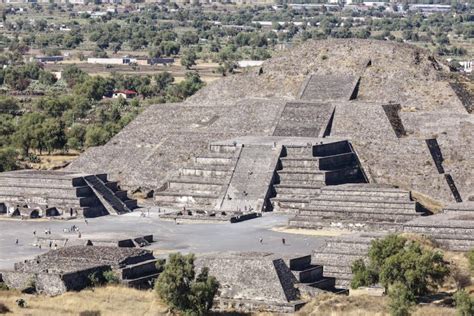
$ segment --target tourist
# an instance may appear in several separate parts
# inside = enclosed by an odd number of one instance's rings
[[[17,237],[15,244],[18,245],[19,243],[19,239]]]
[[[36,231],[37,230],[33,231],[33,235],[36,236]]]
[[[56,243],[54,245],[54,250],[57,250],[58,247]]]
[[[286,242],[285,238],[282,238],[282,244],[285,245],[286,243]]]
[[[88,220],[86,219],[84,220],[86,225],[88,225]]]
[[[78,238],[81,238],[82,236],[80,230],[78,233]]]
[[[263,244],[263,238],[260,238],[259,240],[260,244]]]
[[[52,246],[52,241],[50,241],[49,243],[49,247],[51,250]]]

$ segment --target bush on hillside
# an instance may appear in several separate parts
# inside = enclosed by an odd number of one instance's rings
[[[470,250],[467,254],[467,256],[468,258],[471,271],[472,272],[474,273],[474,249]]]
[[[471,298],[467,292],[463,290],[459,290],[461,291],[457,291],[454,295],[454,297],[456,308],[456,314],[459,316],[470,316],[474,315],[474,298]]]
[[[447,264],[444,260],[441,252],[431,250],[423,248],[418,241],[411,241],[403,237],[396,235],[390,235],[385,238],[373,241],[369,251],[369,264],[366,266],[359,261],[353,263],[352,270],[356,277],[352,287],[367,286],[379,283],[384,286],[387,291],[391,285],[399,282],[405,285],[410,293],[415,296],[420,296],[428,293],[430,289],[435,288],[441,284],[441,283],[449,273],[449,269]]]

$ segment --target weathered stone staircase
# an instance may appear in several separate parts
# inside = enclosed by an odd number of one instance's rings
[[[369,184],[347,184],[336,186],[327,186],[321,189],[320,194],[304,206],[298,210],[295,217],[289,220],[290,226],[302,228],[320,228],[329,226],[354,230],[366,230],[374,228],[390,231],[398,231],[402,230],[402,224],[420,216],[425,214],[424,211],[420,210],[416,202],[411,199],[410,192],[392,187]]]
[[[101,174],[97,175],[90,175],[84,177],[85,182],[93,189],[96,195],[103,203],[102,203],[106,208],[109,214],[115,214],[116,215],[131,212],[137,207],[137,201],[133,199],[129,199],[126,191],[120,190],[118,186],[117,182],[108,182],[106,174]]]
[[[338,288],[342,288],[349,289],[352,278],[352,272],[351,268],[354,261],[358,259],[362,259],[367,260],[367,256],[372,240],[382,237],[384,234],[361,234],[357,235],[349,235],[331,238],[327,239],[325,246],[320,250],[313,254],[313,261],[318,264],[324,266],[323,276],[326,277],[335,279],[335,286]]]
[[[158,206],[175,210],[180,210],[184,208],[191,210],[214,210],[222,197],[231,176],[240,152],[240,148],[235,146],[212,146],[207,154],[195,158],[193,163],[179,170],[179,175],[169,180],[162,190],[156,191],[154,197],[155,202]]]
[[[285,146],[282,152],[279,163],[279,167],[274,188],[276,196],[271,199],[274,211],[279,212],[296,214],[301,209],[309,205],[311,199],[316,197],[320,194],[322,186],[343,183],[353,183],[366,182],[365,178],[358,162],[356,155],[347,141],[338,142],[304,147],[297,147]]]
[[[328,291],[335,291],[335,279],[332,277],[323,277],[323,271],[324,269],[322,265],[316,265],[312,264],[312,259],[311,255],[301,256],[302,257],[293,258],[289,260],[289,267],[295,277],[300,285],[307,286],[318,289]]]

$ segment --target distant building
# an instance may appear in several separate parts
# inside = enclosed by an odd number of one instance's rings
[[[148,62],[148,64],[153,65],[158,64],[162,64],[167,65],[165,64],[170,64],[174,63],[174,59],[172,58],[151,58],[147,60]]]
[[[125,99],[130,99],[135,97],[139,94],[135,91],[131,90],[115,90],[113,93],[112,98],[117,98],[121,97]]]
[[[124,57],[122,58],[89,58],[87,59],[87,63],[94,64],[105,64],[103,65],[109,64],[113,65],[128,64],[136,62],[138,60],[135,58]]]
[[[450,5],[432,4],[410,4],[409,6],[409,10],[412,11],[420,11],[424,13],[444,13],[449,12],[451,11],[451,7]]]
[[[240,60],[242,61],[238,61],[238,65],[240,68],[255,67],[260,66],[262,65],[264,61],[256,60]]]
[[[53,63],[62,61],[64,60],[64,56],[37,56],[33,58],[35,60],[42,63],[49,63],[53,62]]]

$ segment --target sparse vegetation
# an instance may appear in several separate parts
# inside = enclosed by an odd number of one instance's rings
[[[119,277],[117,275],[113,270],[111,270],[103,272],[103,275],[106,283],[109,284],[118,284],[120,281]]]
[[[170,255],[168,260],[163,270],[155,284],[155,289],[161,299],[168,304],[171,310],[181,311],[186,314],[195,315],[203,315],[207,313],[212,306],[214,297],[217,292],[219,285],[216,279],[212,276],[210,276],[208,268],[203,268],[199,274],[195,277],[194,254],[182,255],[178,253]]]
[[[449,269],[447,264],[444,260],[441,252],[425,249],[419,242],[409,240],[404,237],[397,235],[390,235],[385,238],[373,241],[369,251],[369,263],[366,267],[362,262],[358,261],[354,262],[353,267],[353,272],[356,276],[353,286],[367,286],[372,284],[379,283],[384,286],[387,291],[391,286],[397,282],[404,284],[407,288],[411,295],[415,297],[423,295],[440,285],[449,273]]]
[[[474,315],[474,298],[470,297],[468,293],[464,290],[460,290],[455,293],[454,298],[456,306],[456,314],[459,316],[470,316]]]
[[[474,274],[474,249],[471,250],[466,254],[469,261],[470,268],[472,273]]]

